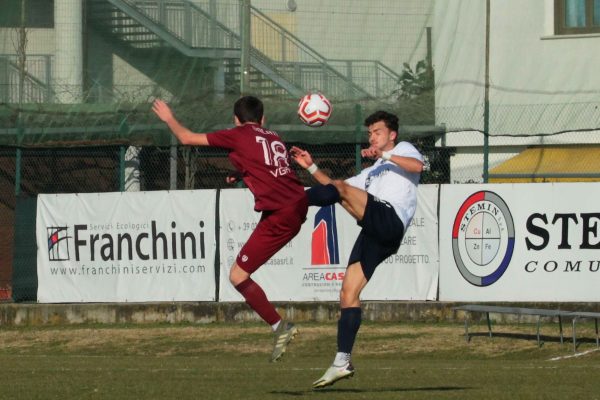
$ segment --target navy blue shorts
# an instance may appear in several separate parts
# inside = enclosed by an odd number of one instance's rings
[[[349,258],[348,265],[358,262],[360,262],[364,274],[367,280],[370,280],[377,266],[387,258],[397,253],[404,234],[404,225],[390,204],[367,193],[368,197],[367,203],[362,221],[357,222],[362,229],[355,243]]]

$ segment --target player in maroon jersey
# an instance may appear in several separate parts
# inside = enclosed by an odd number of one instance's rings
[[[297,234],[306,218],[308,203],[303,187],[290,165],[290,159],[285,145],[276,133],[262,127],[264,120],[264,104],[256,97],[246,96],[238,99],[234,105],[234,128],[205,134],[192,132],[177,121],[168,105],[163,100],[155,100],[152,109],[161,120],[165,122],[180,142],[185,145],[208,146],[220,147],[229,150],[229,159],[255,198],[255,210],[262,213],[260,221],[241,250],[231,268],[229,277],[230,281],[245,299],[247,303],[264,320],[271,325],[274,332],[274,348],[270,361],[277,361],[284,353],[288,344],[297,332],[297,328],[290,322],[284,321],[267,298],[261,287],[251,279],[250,275],[258,269]]]

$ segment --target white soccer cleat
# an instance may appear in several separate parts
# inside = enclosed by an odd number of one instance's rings
[[[312,385],[313,389],[323,388],[329,386],[342,379],[346,379],[352,377],[355,371],[353,366],[351,362],[348,362],[342,366],[337,366],[333,365],[329,367],[323,376],[319,380],[315,381]]]
[[[295,336],[298,332],[298,330],[292,322],[281,321],[277,329],[274,333],[274,345],[272,354],[271,358],[271,362],[278,361],[282,357],[286,350],[289,343]]]

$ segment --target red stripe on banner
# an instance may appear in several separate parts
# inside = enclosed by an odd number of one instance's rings
[[[321,221],[313,231],[312,235],[311,256],[311,265],[326,265],[330,264],[328,248],[327,247],[327,228],[325,223]]]
[[[460,226],[460,222],[469,207],[476,202],[484,200],[485,196],[485,192],[481,191],[473,194],[463,203],[458,212],[455,218],[453,229],[452,238],[458,238],[458,233]]]

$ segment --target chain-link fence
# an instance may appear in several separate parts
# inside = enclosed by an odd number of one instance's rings
[[[400,116],[400,139],[412,142],[425,155],[427,168],[420,179],[424,183],[453,183],[572,181],[600,181],[598,159],[600,125],[598,63],[594,57],[599,29],[593,17],[600,9],[598,2],[547,2],[426,0],[5,0],[0,13],[0,143],[1,193],[0,228],[6,239],[0,246],[0,298],[5,298],[16,253],[15,223],[26,224],[20,209],[32,206],[22,199],[44,193],[223,188],[231,167],[223,150],[176,146],[164,126],[148,109],[157,96],[169,102],[180,121],[198,133],[230,127],[232,103],[242,94],[253,94],[264,100],[268,127],[280,133],[287,144],[305,147],[332,176],[340,179],[354,174],[370,162],[359,157],[367,142],[362,120],[371,112],[382,109]],[[296,115],[298,98],[309,92],[320,91],[333,102],[333,113],[326,127],[312,130],[300,124]],[[304,170],[295,170],[305,186],[313,184]]]
[[[0,228],[4,238],[0,251],[0,296],[9,299],[11,287],[36,275],[26,265],[29,259],[22,259],[27,256],[19,253],[17,235],[26,235],[35,232],[35,221],[23,219],[23,215],[32,215],[17,209],[27,207],[27,199],[34,199],[38,193],[76,193],[189,189],[230,188],[236,187],[226,183],[226,178],[233,170],[224,150],[212,148],[180,146],[132,146],[114,145],[109,146],[12,148],[8,147],[0,148],[1,190]],[[287,145],[298,145],[309,151],[318,162],[320,167],[334,178],[343,179],[353,175],[372,162],[360,157],[360,149],[367,147],[366,140],[361,143],[310,144],[299,142],[288,142]],[[435,146],[435,136],[416,137],[414,143],[424,154],[428,163],[428,170],[423,174],[422,183],[445,183],[449,182],[448,151]],[[314,184],[310,174],[293,163],[293,168],[304,185],[309,186]],[[13,263],[24,263],[23,267],[15,268],[17,275],[13,277]],[[26,298],[35,299],[35,294],[24,294]],[[26,229],[25,224],[34,225]],[[20,227],[16,230],[17,219]]]

